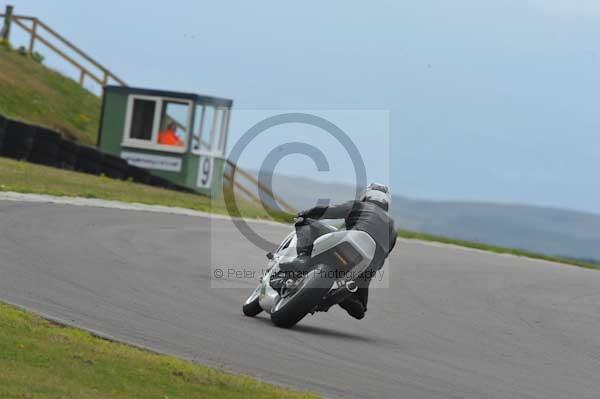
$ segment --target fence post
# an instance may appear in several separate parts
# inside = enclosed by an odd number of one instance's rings
[[[108,73],[105,69],[104,72],[102,83],[102,86],[106,86],[108,81]]]
[[[30,55],[33,54],[34,44],[36,36],[37,27],[38,23],[37,22],[37,18],[34,18],[32,24],[32,28],[29,46],[29,53]]]
[[[10,28],[12,20],[13,8],[15,8],[11,5],[7,5],[6,8],[4,19],[4,24],[2,29],[0,33],[0,37],[3,41],[7,41],[9,40],[10,32]]]
[[[79,83],[82,87],[84,83],[85,74],[85,71],[82,69],[81,68],[80,73]]]

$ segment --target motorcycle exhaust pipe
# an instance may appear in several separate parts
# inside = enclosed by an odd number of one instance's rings
[[[355,281],[348,281],[345,286],[348,291],[352,293],[354,293],[358,291],[358,286]]]
[[[358,290],[357,284],[353,281],[349,281],[344,285],[340,287],[331,293],[327,298],[327,302],[332,305],[332,304],[336,304],[343,301]]]

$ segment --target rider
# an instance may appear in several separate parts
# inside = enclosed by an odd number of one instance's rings
[[[359,319],[363,318],[367,309],[368,289],[371,279],[378,270],[383,267],[384,262],[396,243],[396,232],[394,221],[388,213],[391,200],[388,187],[377,183],[372,183],[367,188],[359,201],[355,200],[332,206],[317,206],[307,210],[299,212],[298,216],[301,221],[296,223],[297,239],[297,249],[298,257],[293,262],[293,268],[300,270],[309,263],[314,238],[310,233],[310,229],[304,228],[303,219],[345,219],[346,230],[359,230],[368,233],[376,243],[376,248],[374,256],[369,266],[356,280],[358,290],[347,299],[339,304],[353,317]]]

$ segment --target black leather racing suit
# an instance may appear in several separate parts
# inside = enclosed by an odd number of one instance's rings
[[[359,230],[368,233],[376,243],[376,249],[374,257],[369,266],[356,281],[359,289],[353,296],[362,302],[365,312],[368,299],[368,287],[375,272],[382,268],[386,258],[393,249],[396,242],[396,229],[394,221],[385,210],[375,203],[355,200],[332,206],[317,206],[302,212],[299,215],[305,218],[314,219],[345,219],[346,230]],[[297,226],[298,254],[311,255],[313,238],[300,231],[300,226]]]

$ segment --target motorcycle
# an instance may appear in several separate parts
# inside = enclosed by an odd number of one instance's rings
[[[243,312],[246,316],[253,317],[264,311],[270,314],[271,320],[278,327],[290,328],[310,313],[327,311],[330,307],[343,301],[359,289],[355,279],[367,269],[375,253],[376,245],[372,237],[363,231],[351,230],[340,230],[315,220],[298,218],[295,222],[307,225],[314,234],[313,249],[309,265],[304,270],[298,271],[281,270],[280,264],[290,262],[297,256],[296,251],[297,238],[295,230],[286,237],[274,253],[267,253],[268,263],[266,271],[261,277],[258,285],[243,305]]]

